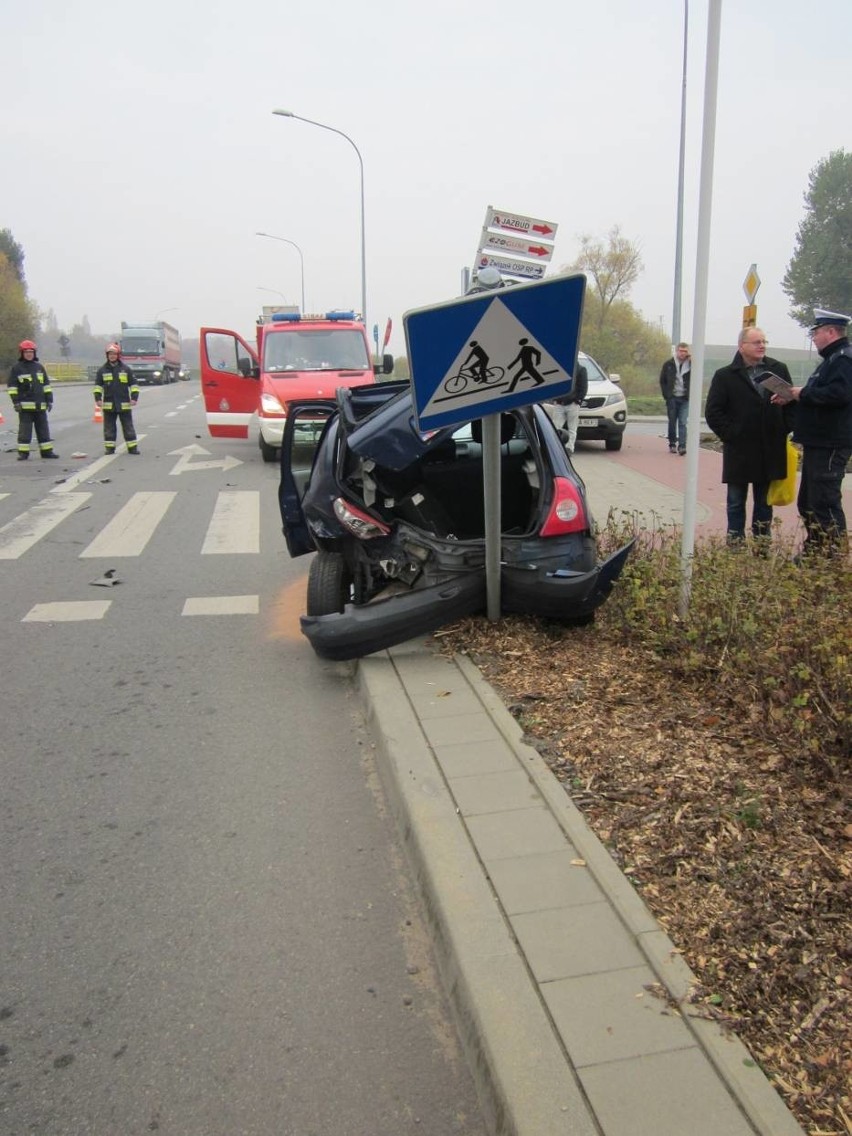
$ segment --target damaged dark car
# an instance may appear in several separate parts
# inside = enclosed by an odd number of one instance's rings
[[[314,553],[309,572],[306,615],[301,618],[302,630],[320,657],[336,660],[357,658],[432,631],[459,618],[486,609],[482,420],[425,432],[418,430],[409,383],[387,382],[374,386],[338,390],[336,403],[320,400],[291,404],[282,442],[279,500],[285,538],[291,557]],[[584,483],[573,467],[560,436],[541,405],[529,405],[500,415],[501,610],[545,617],[579,625],[590,622],[617,580],[632,544],[599,563]]]

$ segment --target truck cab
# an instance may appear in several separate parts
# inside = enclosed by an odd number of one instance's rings
[[[281,443],[290,403],[314,399],[334,400],[336,389],[375,383],[377,373],[389,374],[393,367],[393,357],[385,354],[379,363],[372,362],[365,326],[353,311],[334,311],[321,314],[279,312],[257,322],[255,348],[234,331],[216,328],[202,328],[200,334],[201,382],[209,433],[216,437],[247,438],[252,420],[257,415],[259,447],[264,461],[275,461]]]

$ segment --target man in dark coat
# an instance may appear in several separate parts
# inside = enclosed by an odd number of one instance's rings
[[[802,472],[797,506],[806,528],[805,553],[820,548],[830,552],[843,550],[847,528],[842,502],[842,483],[852,452],[852,350],[848,338],[849,316],[816,308],[810,334],[822,360],[804,386],[790,391],[796,406],[794,440],[803,446]]]
[[[786,438],[792,427],[793,405],[773,404],[771,392],[759,386],[760,380],[771,373],[792,386],[790,373],[784,364],[765,355],[767,341],[762,329],[751,327],[742,329],[738,338],[738,350],[731,364],[716,371],[711,381],[705,408],[706,422],[723,443],[723,461],[722,482],[727,485],[727,527],[729,543],[736,544],[744,541],[748,488],[751,484],[753,497],[751,532],[756,537],[769,536],[773,512],[766,499],[769,482],[786,477]]]
[[[682,456],[686,454],[691,358],[689,345],[682,342],[677,344],[674,355],[665,361],[661,369],[659,381],[662,396],[666,404],[668,425],[667,430],[669,453],[678,453]]]

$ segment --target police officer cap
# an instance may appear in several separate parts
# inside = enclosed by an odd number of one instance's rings
[[[812,332],[821,327],[828,326],[837,326],[842,328],[846,328],[852,320],[851,316],[816,308],[813,310],[814,324],[808,329]]]

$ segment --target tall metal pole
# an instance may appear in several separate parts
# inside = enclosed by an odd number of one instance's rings
[[[281,108],[272,110],[274,115],[296,119],[340,135],[353,147],[358,158],[360,173],[360,210],[361,232],[361,313],[363,320],[367,322],[366,264],[365,211],[364,169],[362,156],[357,146],[351,137],[341,130],[294,113],[294,112]]]
[[[711,219],[721,14],[721,0],[709,0],[699,203],[693,330],[694,347],[691,371],[689,407],[686,488],[684,499],[683,527],[681,561],[682,575],[679,611],[682,617],[687,614],[691,592],[692,560],[694,553],[701,412],[702,404]]]
[[[682,282],[683,236],[683,212],[686,122],[687,64],[688,30],[688,0],[684,0],[684,20],[681,107],[677,204],[676,235],[672,326],[672,345],[676,346],[681,340]]]
[[[304,265],[304,259],[302,250],[298,244],[290,239],[263,232],[256,232],[256,235],[267,238],[277,240],[290,245],[296,249],[300,258],[301,280],[301,311],[303,315],[306,311],[305,302]]]

